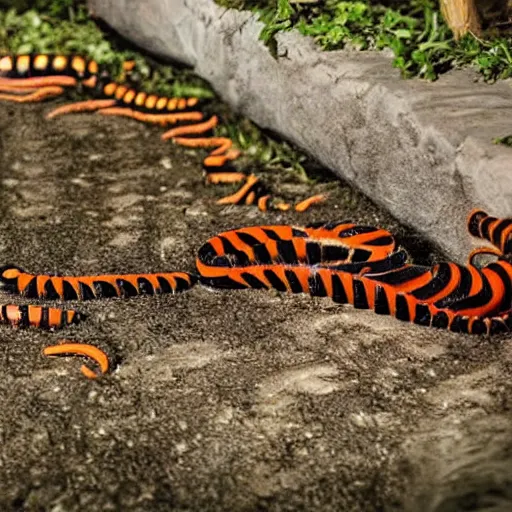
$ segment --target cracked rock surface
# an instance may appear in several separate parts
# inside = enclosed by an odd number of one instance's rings
[[[0,327],[0,511],[193,511],[372,510],[443,511],[464,509],[504,511],[512,509],[511,346],[507,339],[490,340],[423,328],[317,298],[259,290],[217,292],[198,286],[185,293],[173,296],[112,299],[69,304],[89,315],[85,323],[54,333]],[[33,272],[87,273],[192,270],[197,250],[211,235],[241,225],[293,222],[299,224],[332,218],[348,218],[398,231],[397,222],[345,187],[333,187],[330,202],[304,213],[260,212],[254,207],[221,208],[213,201],[227,191],[202,185],[201,156],[160,141],[160,130],[129,120],[79,114],[50,121],[43,119],[49,105],[0,105],[0,253],[3,264],[11,262]],[[114,372],[92,382],[79,372],[80,360],[43,358],[41,350],[62,338],[96,345],[108,353]],[[308,186],[295,182],[294,193],[305,196]],[[26,301],[2,295],[2,303]],[[312,193],[321,192],[326,185],[314,185]]]
[[[512,149],[492,144],[494,138],[509,134],[512,109],[512,89],[509,82],[501,81],[493,85],[475,83],[472,71],[452,72],[433,83],[416,80],[402,80],[385,53],[344,51],[322,52],[311,41],[294,31],[278,35],[278,59],[274,59],[258,37],[262,26],[250,13],[223,9],[210,0],[88,0],[91,10],[127,38],[155,54],[181,61],[193,66],[197,74],[208,80],[224,100],[263,127],[274,130],[315,156],[320,162],[354,185],[401,221],[413,227],[440,245],[450,257],[462,262],[474,245],[466,235],[465,222],[468,212],[477,206],[499,217],[512,215]]]

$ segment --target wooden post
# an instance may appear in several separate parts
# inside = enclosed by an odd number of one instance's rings
[[[480,16],[479,16],[476,4],[476,0],[440,0],[441,11],[447,23],[453,32],[455,39],[458,39],[469,31],[480,37],[482,30]]]

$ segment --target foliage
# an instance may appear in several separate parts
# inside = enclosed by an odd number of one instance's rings
[[[394,53],[393,65],[399,69],[406,78],[416,76],[432,80],[453,67],[472,65],[482,74],[485,80],[491,81],[512,76],[512,39],[510,35],[494,36],[485,42],[469,34],[457,42],[439,13],[437,1],[433,0],[389,1],[385,4],[361,0],[351,2],[336,0],[328,0],[304,3],[287,0],[217,0],[222,6],[252,9],[265,24],[260,36],[274,53],[276,46],[275,35],[279,32],[295,28],[305,35],[312,36],[324,50],[340,49],[348,46],[362,50],[381,50],[387,48]]]

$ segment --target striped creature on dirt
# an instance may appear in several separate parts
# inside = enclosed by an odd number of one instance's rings
[[[277,201],[274,203],[265,185],[255,175],[235,168],[232,162],[240,156],[240,151],[234,148],[231,138],[215,135],[213,131],[219,124],[219,117],[213,114],[206,121],[201,100],[195,97],[181,98],[161,96],[137,90],[131,82],[121,83],[114,80],[106,70],[101,68],[96,61],[77,55],[39,54],[9,55],[0,58],[0,100],[22,103],[36,102],[65,94],[65,89],[78,88],[92,98],[57,107],[45,116],[49,119],[66,114],[84,112],[96,112],[103,115],[127,117],[142,122],[174,127],[162,134],[161,138],[185,147],[209,149],[209,154],[203,159],[203,170],[206,176],[206,183],[241,183],[241,191],[218,200],[218,204],[257,205],[262,212],[274,208],[278,210],[289,210],[293,205]],[[294,208],[301,213],[314,204],[326,200],[325,196],[318,195],[299,202]],[[134,61],[126,61],[123,68],[129,78],[134,66]]]

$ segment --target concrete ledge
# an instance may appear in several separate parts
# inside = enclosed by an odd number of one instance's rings
[[[274,130],[315,156],[320,162],[354,185],[403,222],[414,227],[441,246],[453,258],[463,261],[474,244],[466,233],[465,220],[470,209],[477,206],[499,216],[512,215],[512,150],[491,144],[492,139],[512,131],[512,89],[507,81],[491,85],[474,82],[474,73],[470,71],[453,72],[434,83],[401,79],[384,53],[363,53],[347,51],[320,52],[310,40],[293,31],[278,36],[278,60],[274,59],[258,38],[262,26],[250,13],[222,9],[211,0],[88,0],[91,10],[123,35],[149,51],[192,65],[199,76],[208,80],[225,101],[263,127]]]

